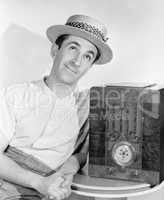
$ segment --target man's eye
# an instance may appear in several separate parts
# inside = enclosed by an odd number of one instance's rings
[[[85,55],[85,58],[89,61],[93,58],[89,55]]]
[[[71,46],[69,47],[72,51],[73,50],[77,49],[76,46]]]

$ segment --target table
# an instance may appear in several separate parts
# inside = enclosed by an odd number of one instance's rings
[[[142,195],[152,192],[153,192],[159,189],[163,186],[164,186],[164,183],[163,183],[152,188],[150,188],[150,185],[146,183],[142,183],[129,181],[117,180],[100,178],[90,177],[88,175],[84,174],[76,174],[74,178],[72,186],[72,192],[78,195],[90,197],[91,199],[100,200],[106,199],[115,200],[127,200],[128,197]]]

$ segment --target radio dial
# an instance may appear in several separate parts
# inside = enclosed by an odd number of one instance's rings
[[[115,162],[120,166],[124,167],[129,166],[133,163],[136,157],[136,153],[134,148],[130,143],[125,141],[120,141],[122,142],[117,143],[113,146],[112,153],[112,157]]]

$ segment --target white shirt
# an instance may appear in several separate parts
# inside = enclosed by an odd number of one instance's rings
[[[77,113],[77,107],[75,103],[75,98],[72,92],[69,96],[64,98],[60,98],[55,95],[45,84],[43,80],[39,81],[21,84],[14,85],[0,91],[0,147],[1,149],[9,144],[27,153],[32,155],[46,164],[51,168],[55,169],[65,162],[66,160],[73,152],[79,130],[79,125]]]

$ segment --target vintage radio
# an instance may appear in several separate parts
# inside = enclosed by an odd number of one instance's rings
[[[89,131],[89,176],[136,181],[150,183],[152,186],[160,183],[164,178],[164,89],[160,89],[156,86],[148,87],[122,86],[116,86],[112,86],[96,87],[92,87],[90,91],[90,105],[89,124],[90,124]]]

